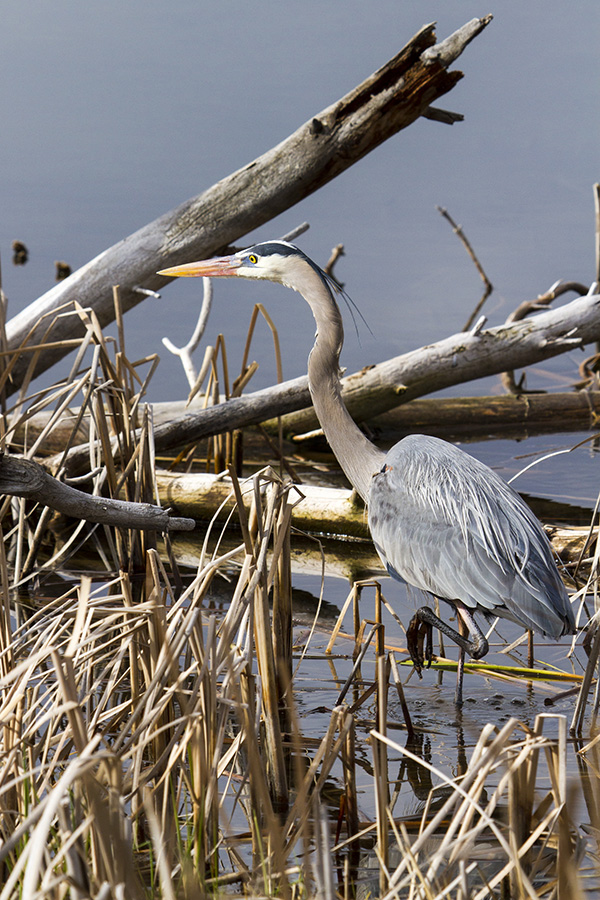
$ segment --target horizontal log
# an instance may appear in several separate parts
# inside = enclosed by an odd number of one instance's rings
[[[595,551],[598,531],[596,527],[591,534],[588,526],[559,527],[550,525],[545,528],[555,551],[564,563],[572,565],[581,562],[584,567],[589,569],[589,562]]]
[[[297,485],[296,491],[304,499],[294,507],[292,518],[294,526],[312,534],[335,535],[349,539],[370,539],[364,507],[353,490],[304,485]],[[156,477],[160,500],[180,514],[209,522],[218,512],[219,521],[225,521],[235,504],[230,478],[202,473],[180,474],[157,470]],[[250,509],[253,499],[253,483],[249,482],[242,486],[245,506]],[[294,502],[294,488],[289,499]]]
[[[423,432],[436,436],[457,435],[464,438],[463,432],[481,439],[483,435],[495,436],[508,430],[518,436],[535,433],[586,430],[597,426],[600,413],[600,391],[573,391],[533,394],[469,397],[443,397],[415,399],[392,410],[366,419],[364,423],[374,440],[386,443],[399,440],[406,434]],[[202,409],[202,402],[170,401],[151,404],[153,425],[161,426]],[[50,410],[34,414],[11,434],[10,446],[22,450],[27,428],[27,438],[30,443],[35,441],[53,414]],[[73,409],[55,424],[44,440],[44,452],[48,454],[60,452],[71,438],[73,415],[79,413]],[[325,440],[322,431],[308,435],[293,435],[294,444],[308,444],[317,439]],[[79,441],[85,441],[89,432],[89,415],[83,415],[77,434]]]
[[[465,431],[473,440],[486,435],[492,436],[505,435],[508,430],[518,436],[549,432],[582,431],[597,427],[600,413],[600,391],[574,391],[566,392],[494,396],[427,398],[415,400],[368,420],[367,424],[375,440],[394,443],[406,434],[424,432],[438,436],[463,435]]]

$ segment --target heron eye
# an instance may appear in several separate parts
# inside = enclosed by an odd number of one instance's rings
[[[257,264],[258,260],[258,258],[255,254],[251,254],[248,256],[248,260],[252,265]]]

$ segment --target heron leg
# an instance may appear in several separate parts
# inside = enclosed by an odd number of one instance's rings
[[[478,660],[484,657],[489,652],[489,644],[483,632],[475,620],[471,610],[460,601],[456,600],[453,603],[459,616],[459,627],[462,639],[465,643],[464,649],[470,654],[471,658]],[[472,635],[472,639],[469,641],[466,636],[466,632]],[[465,633],[462,627],[463,623],[466,629]]]
[[[457,667],[457,677],[455,693],[455,702],[456,706],[462,706],[463,700],[463,687],[464,675],[465,651],[463,647],[459,647],[459,651]],[[461,636],[466,640],[468,633],[468,628],[461,616],[458,616],[458,629]]]

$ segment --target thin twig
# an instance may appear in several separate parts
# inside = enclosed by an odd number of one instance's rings
[[[444,207],[436,206],[438,212],[449,222],[453,229],[454,233],[458,236],[475,266],[484,284],[484,293],[465,324],[462,331],[469,331],[473,323],[477,318],[483,306],[487,299],[493,291],[493,286],[486,274],[471,244],[464,233],[462,226],[458,225]]]
[[[337,279],[334,274],[334,267],[340,257],[345,255],[344,246],[342,243],[338,244],[332,249],[330,257],[324,269],[324,270],[336,283],[343,291],[344,284]]]

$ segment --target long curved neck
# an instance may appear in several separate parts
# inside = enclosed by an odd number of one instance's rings
[[[384,455],[361,431],[350,416],[342,399],[339,372],[339,358],[343,342],[343,326],[340,311],[330,290],[317,271],[303,271],[301,280],[296,279],[294,287],[310,305],[317,327],[315,342],[308,359],[308,383],[316,414],[330,446],[348,479],[367,503],[372,476],[382,467]]]

